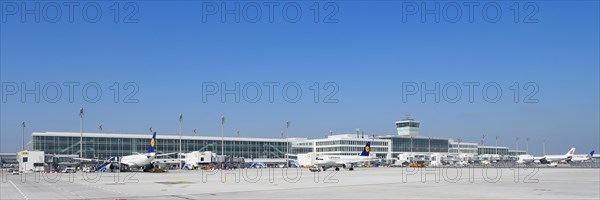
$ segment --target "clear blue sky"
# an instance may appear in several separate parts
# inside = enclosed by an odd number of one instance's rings
[[[262,7],[262,17],[257,24],[242,20],[236,24],[231,14],[223,24],[219,15],[209,15],[204,23],[202,1],[154,1],[137,3],[136,23],[121,23],[133,8],[125,10],[126,2],[120,2],[119,24],[113,22],[112,2],[98,2],[104,12],[98,23],[88,23],[81,14],[84,2],[74,9],[74,23],[69,23],[67,7],[62,7],[62,18],[56,23],[46,22],[44,17],[53,17],[53,7],[42,0],[40,8],[48,7],[49,12],[36,24],[34,15],[25,15],[25,22],[21,22],[21,13],[13,14],[4,3],[0,33],[0,76],[6,101],[1,103],[0,152],[17,151],[20,147],[20,121],[27,121],[27,134],[36,131],[79,131],[78,107],[84,106],[87,110],[84,125],[86,131],[95,132],[101,123],[105,132],[144,133],[152,126],[159,134],[177,134],[179,113],[184,113],[184,134],[192,135],[192,129],[197,129],[199,135],[220,135],[219,117],[227,116],[226,135],[233,135],[238,128],[244,137],[279,137],[285,126],[285,121],[291,121],[290,137],[321,138],[331,130],[337,133],[351,133],[358,127],[370,134],[395,134],[394,122],[408,113],[422,122],[421,135],[446,137],[478,142],[482,134],[488,134],[486,144],[493,145],[495,135],[500,136],[500,144],[515,148],[515,137],[522,137],[519,149],[524,149],[524,138],[531,137],[530,152],[541,155],[541,140],[547,137],[547,152],[561,154],[574,145],[580,155],[599,148],[600,138],[599,5],[598,1],[540,1],[531,6],[520,3],[519,22],[514,22],[513,2],[500,1],[502,16],[497,23],[487,22],[481,14],[484,3],[475,8],[474,22],[469,22],[466,6],[462,8],[462,18],[456,23],[446,22],[443,17],[438,24],[430,14],[423,23],[419,14],[407,16],[403,23],[403,2],[383,1],[340,1],[326,8],[326,2],[320,2],[319,23],[314,23],[313,1],[299,1],[303,15],[298,23],[287,22],[280,14],[285,1],[275,8],[274,22],[270,24],[266,7]],[[202,100],[203,82],[223,82],[232,89],[235,84],[280,82],[273,104],[267,100],[267,87],[262,87],[263,95],[258,103],[235,102],[230,95],[224,104],[218,96],[209,96],[206,103]],[[407,102],[402,99],[402,82],[425,83],[429,88],[436,84],[478,82],[473,103],[468,101],[467,88],[463,87],[461,100],[455,103],[445,101],[435,102],[432,94],[423,103],[418,95],[408,96]],[[62,87],[62,96],[57,103],[43,101],[36,103],[31,94],[23,104],[19,95],[9,95],[4,86],[15,83],[32,87],[36,84],[78,82],[82,84],[75,88],[74,102],[69,102],[67,87]],[[334,97],[339,103],[314,103],[311,85],[316,82],[321,84],[321,100],[330,90],[323,90],[323,84],[335,81],[339,90]],[[304,90],[298,103],[287,103],[281,96],[281,87],[288,82],[297,82]],[[96,103],[85,102],[81,94],[82,85],[90,82],[97,82],[102,88],[102,98]],[[482,86],[490,81],[502,86],[502,98],[496,103],[487,103],[481,94]],[[123,103],[123,97],[131,91],[122,88],[126,82],[135,82],[140,90],[134,97],[139,103]],[[523,103],[523,99],[532,90],[524,90],[523,85],[533,81],[539,90],[533,97],[538,103]],[[113,103],[113,91],[108,88],[115,82],[120,83],[121,89],[119,103]],[[520,82],[520,101],[515,104],[510,86]],[[338,23],[323,23],[323,19],[335,8],[339,8],[333,17]],[[523,19],[533,12],[534,6],[536,23],[524,23]],[[246,6],[253,18],[251,1],[240,1],[241,7]],[[444,16],[453,17],[452,8],[443,0],[439,5],[449,7],[450,13]],[[235,3],[228,0],[229,9]]]

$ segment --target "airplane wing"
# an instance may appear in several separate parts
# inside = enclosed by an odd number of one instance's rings
[[[335,162],[336,164],[341,165],[351,164],[364,163],[369,161],[367,160],[359,160],[355,161],[351,161],[339,162]]]
[[[78,160],[92,162],[102,162],[109,161],[105,159],[103,160],[99,159],[95,159],[81,158],[74,158],[72,159]]]
[[[173,153],[159,154],[154,155],[157,157],[162,156],[167,156],[168,155],[179,154],[176,152]]]

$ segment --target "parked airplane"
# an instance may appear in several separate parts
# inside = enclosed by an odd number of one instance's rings
[[[571,148],[566,154],[562,155],[546,155],[542,157],[534,157],[531,155],[518,155],[516,163],[519,164],[525,164],[536,163],[547,164],[550,166],[557,166],[558,163],[566,163],[571,162],[575,151],[575,148]]]
[[[120,158],[120,162],[117,157],[113,157],[107,160],[90,159],[84,158],[74,158],[77,160],[89,161],[104,162],[98,169],[98,171],[103,171],[103,168],[112,166],[111,164],[119,163],[123,166],[125,166],[130,169],[133,168],[139,168],[147,166],[153,164],[154,159],[158,156],[170,155],[176,153],[160,154],[155,154],[156,140],[156,132],[154,132],[151,139],[149,148],[147,152],[143,154],[139,153],[132,155],[124,156]]]
[[[531,155],[521,155],[517,156],[517,158],[516,163],[519,164],[530,164],[535,162],[536,161],[535,157],[534,157]],[[541,157],[536,160],[540,161],[538,160],[544,157],[542,157]]]
[[[322,168],[324,171],[329,168],[334,167],[337,172],[340,166],[347,169],[351,171],[354,170],[353,166],[358,163],[366,162],[374,160],[373,157],[369,157],[370,151],[370,142],[367,142],[360,156],[354,156],[332,155],[327,155],[321,156],[316,158],[314,165]]]
[[[592,150],[590,153],[584,156],[585,155],[574,155],[571,159],[572,162],[582,162],[591,160],[593,158],[595,151],[596,150]]]
[[[557,163],[562,162],[570,162],[575,152],[575,148],[571,148],[566,154],[562,155],[545,155],[543,158],[539,159],[540,163],[544,164],[548,164],[552,166],[556,166]]]

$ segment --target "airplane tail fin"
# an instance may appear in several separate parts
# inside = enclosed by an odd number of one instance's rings
[[[593,150],[589,153],[588,157],[591,158],[592,158],[595,152],[595,150]]]
[[[148,151],[148,153],[153,153],[155,152],[156,142],[156,132],[154,132],[151,139],[150,144]]]
[[[371,150],[370,147],[370,142],[367,142],[364,148],[363,149],[362,154],[361,152],[360,156],[369,156],[370,150]]]
[[[575,152],[575,148],[571,148],[568,152],[569,153],[564,154],[567,156],[573,156]]]

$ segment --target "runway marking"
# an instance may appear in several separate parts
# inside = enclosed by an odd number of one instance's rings
[[[123,195],[129,196],[129,195],[127,192],[123,192],[115,190],[102,187],[93,185],[91,185],[79,184],[81,185],[93,188],[99,189],[110,192],[115,193],[117,193]]]
[[[9,181],[14,188],[22,195],[24,199],[28,200],[29,199],[15,184],[11,181],[13,180],[9,180]]]
[[[57,188],[57,189],[67,193],[69,193],[74,196],[78,197],[80,199],[86,199],[85,197],[78,194],[72,191],[68,190],[65,188],[56,183],[51,184],[43,182],[42,182],[43,184],[53,187]]]
[[[171,195],[172,197],[181,198],[179,199],[192,200],[197,199],[199,198],[190,195],[184,194],[180,194],[182,195]]]

